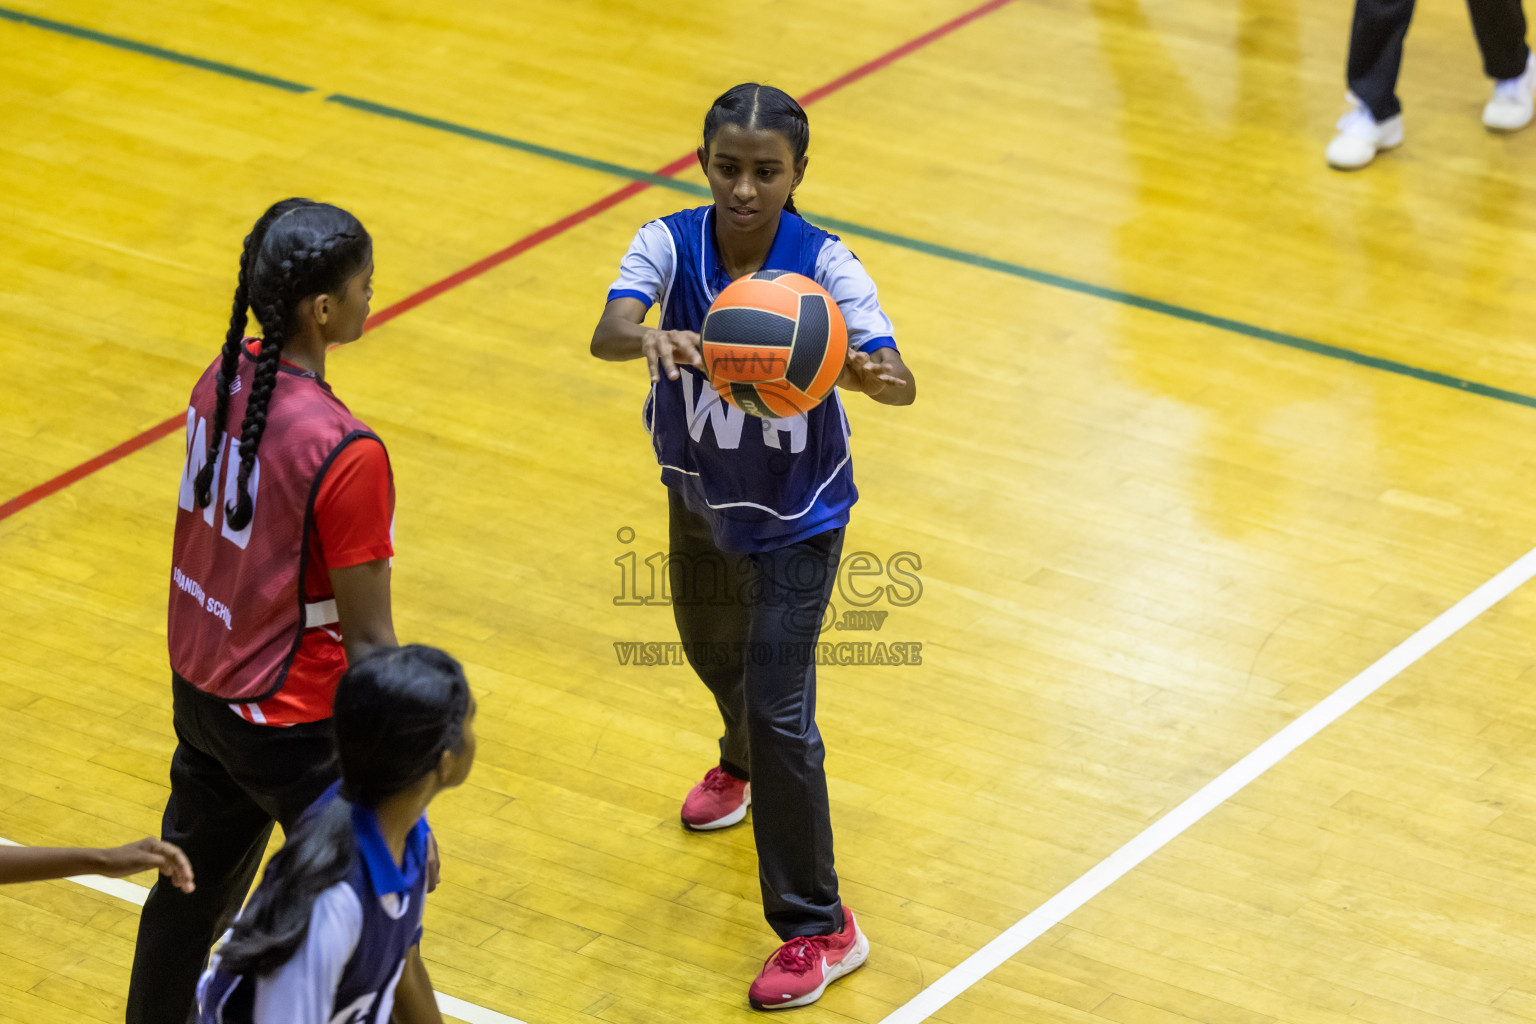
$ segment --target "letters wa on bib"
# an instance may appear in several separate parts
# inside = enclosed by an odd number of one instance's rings
[[[836,391],[808,414],[782,419],[750,417],[721,400],[700,370],[679,364],[679,380],[660,377],[647,396],[642,416],[662,471],[661,480],[680,494],[689,509],[709,522],[714,541],[725,552],[752,553],[786,546],[847,523],[857,493],[852,477],[848,422]],[[661,330],[699,331],[714,297],[731,282],[714,244],[713,205],[675,213],[643,225],[626,254],[607,301],[627,296],[661,308]],[[813,279],[834,297],[847,325],[850,349],[867,353],[895,345],[891,322],[880,306],[875,285],[859,261],[837,237],[784,210],[762,269],[791,271]]]

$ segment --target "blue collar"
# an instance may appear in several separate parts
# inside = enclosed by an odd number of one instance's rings
[[[792,212],[781,211],[774,238],[761,269],[798,271],[798,257],[801,245],[804,221]],[[717,251],[714,232],[716,211],[712,204],[707,210],[704,218],[703,257],[705,271],[707,275],[706,284],[711,293],[717,294],[732,282]]]
[[[354,803],[351,809],[351,819],[358,852],[375,895],[381,898],[390,893],[406,895],[417,883],[425,865],[429,828],[424,814],[415,824],[406,838],[403,868],[394,861],[372,810]]]

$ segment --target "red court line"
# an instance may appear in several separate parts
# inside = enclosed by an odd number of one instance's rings
[[[801,106],[807,106],[889,65],[899,59],[1006,5],[1012,0],[992,0],[888,52],[800,97]]]
[[[371,315],[364,329],[369,331],[557,236],[653,186],[647,182],[632,182],[603,198],[426,287]],[[175,432],[186,420],[180,412],[123,443],[1,504],[0,521],[5,519],[93,473]],[[803,107],[810,105],[886,67],[909,54],[1008,4],[1012,0],[989,1],[879,56],[798,98]],[[654,172],[665,177],[673,176],[695,163],[695,154],[690,152]]]
[[[555,237],[652,186],[646,182],[633,182],[592,204],[521,239],[509,246],[474,263],[370,316],[364,331],[375,328],[449,290],[482,274],[551,238]],[[658,173],[666,174],[675,173],[664,169]]]
[[[185,429],[186,417],[181,412],[124,442],[0,505],[0,521],[59,491],[96,471],[121,459],[175,432],[178,428]]]

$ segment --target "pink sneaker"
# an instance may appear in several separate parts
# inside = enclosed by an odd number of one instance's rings
[[[684,827],[697,832],[724,828],[742,821],[751,802],[750,783],[736,778],[717,766],[710,769],[702,781],[692,789],[683,803],[681,817]]]
[[[749,990],[749,1000],[754,1009],[769,1010],[805,1006],[819,999],[828,984],[862,965],[867,959],[870,947],[867,939],[857,927],[852,911],[844,906],[845,925],[842,932],[829,935],[795,938],[786,943],[769,959]]]

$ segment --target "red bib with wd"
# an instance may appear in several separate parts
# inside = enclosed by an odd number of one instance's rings
[[[256,361],[242,345],[238,378],[231,383],[226,436],[217,456],[211,505],[200,510],[194,503],[195,477],[206,463],[211,419],[215,411],[218,359],[207,369],[193,391],[187,419],[187,458],[182,475],[174,538],[168,626],[171,666],[176,673],[204,692],[228,702],[257,702],[271,697],[282,687],[305,629],[337,622],[334,599],[305,604],[306,539],[311,527],[315,497],[326,468],[348,444],[364,436],[377,439],[313,373],[282,364],[267,408],[266,426],[247,488],[253,500],[253,517],[244,529],[234,530],[225,520],[225,505],[235,503],[240,460],[238,430],[244,418]]]

